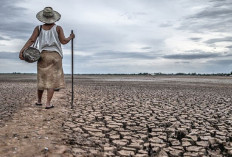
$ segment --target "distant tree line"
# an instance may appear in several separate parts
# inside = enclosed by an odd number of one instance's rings
[[[98,73],[92,74],[78,74],[81,75],[184,75],[199,76],[232,76],[232,72],[228,73],[213,73],[209,74],[205,73],[204,74],[200,73],[164,73],[158,72],[160,73],[114,73],[102,74],[100,73],[96,74]],[[26,73],[15,72],[11,73],[1,73],[4,74],[36,74],[34,73]],[[70,74],[65,74],[68,75]]]
[[[137,75],[184,75],[199,76],[232,76],[232,72],[230,73],[213,73],[209,74],[205,73],[201,74],[203,73],[164,73],[158,72],[160,73],[140,73]]]

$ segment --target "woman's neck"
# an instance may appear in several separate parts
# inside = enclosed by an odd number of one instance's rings
[[[54,23],[50,24],[45,24],[41,27],[45,30],[49,30],[56,24]]]
[[[55,25],[55,23],[49,24],[44,23],[46,24],[43,25],[47,26],[51,26]]]

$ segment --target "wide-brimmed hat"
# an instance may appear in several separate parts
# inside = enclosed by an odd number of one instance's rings
[[[40,21],[47,24],[51,24],[57,21],[61,18],[61,16],[58,12],[53,10],[52,7],[45,7],[44,10],[41,11],[37,13],[36,18]]]

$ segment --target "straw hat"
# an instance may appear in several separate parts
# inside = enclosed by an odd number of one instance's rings
[[[37,13],[36,18],[40,21],[47,24],[51,24],[57,21],[61,18],[61,16],[58,12],[53,10],[52,7],[45,7],[44,10],[41,11]]]

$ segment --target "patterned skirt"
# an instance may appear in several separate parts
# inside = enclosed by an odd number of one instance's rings
[[[62,59],[60,55],[55,51],[47,51],[45,50],[41,52],[40,57],[40,58],[37,63],[37,86],[38,90],[53,89],[60,89],[65,88],[66,84],[65,84],[63,68],[62,67]]]

